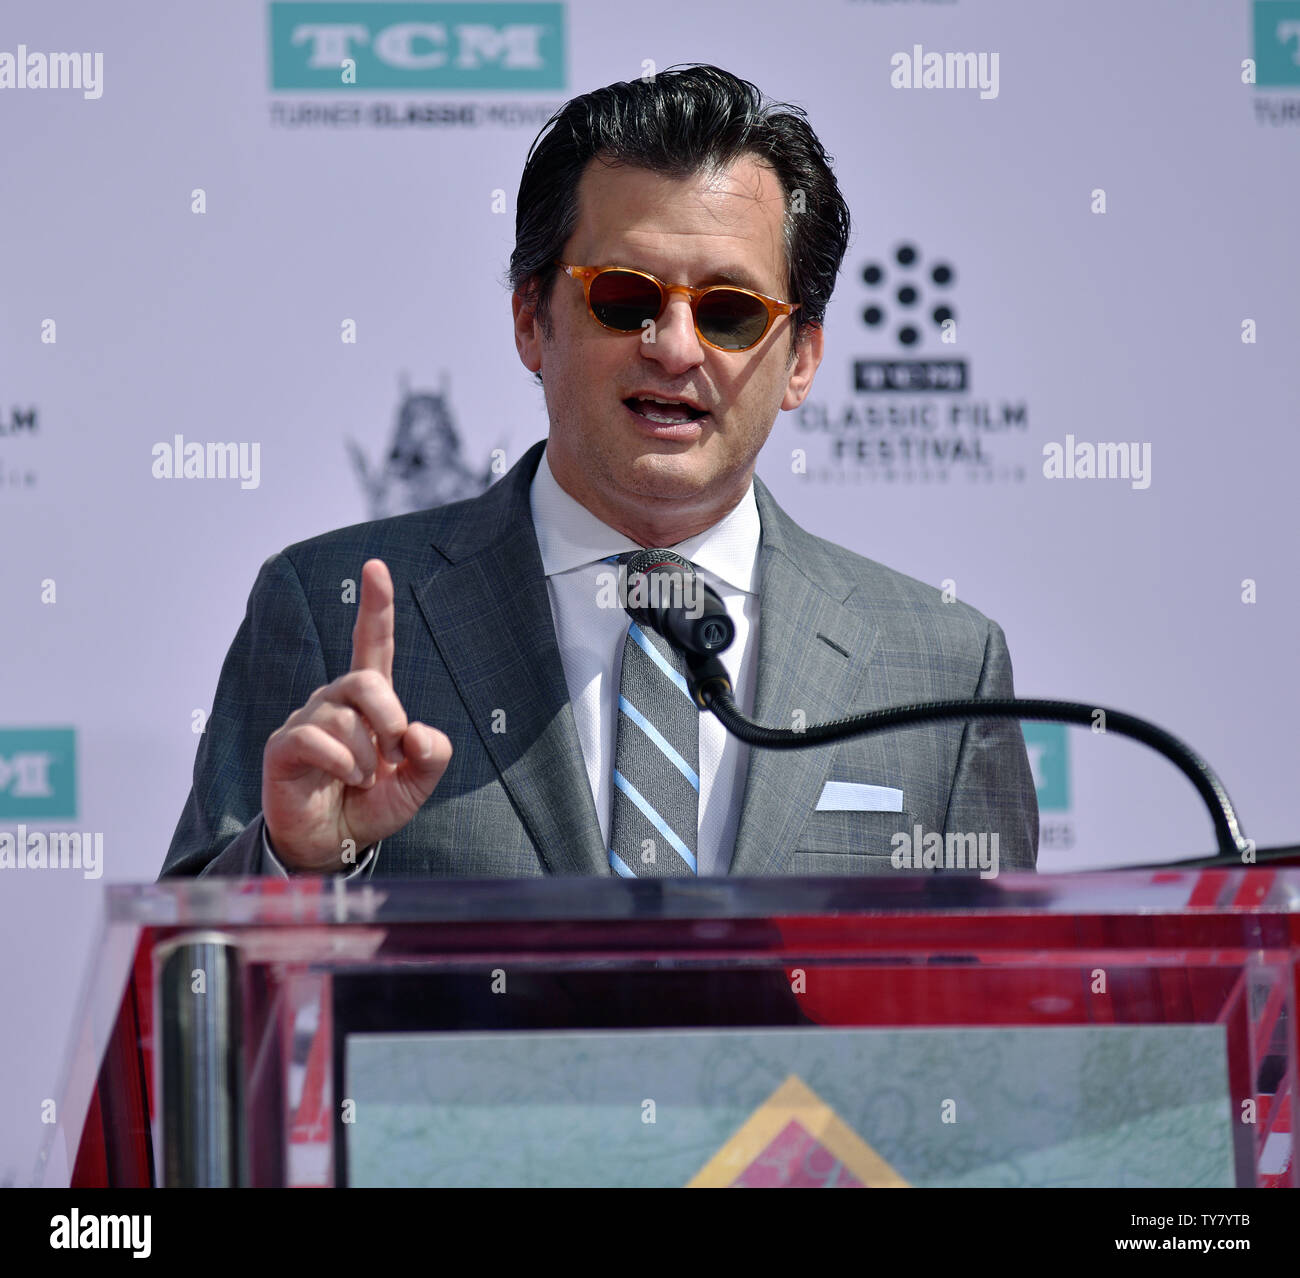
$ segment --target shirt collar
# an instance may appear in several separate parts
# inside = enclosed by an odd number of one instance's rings
[[[548,456],[544,450],[530,488],[531,510],[544,571],[548,577],[627,551],[641,549],[636,543],[607,525],[559,486],[549,466]],[[761,526],[752,480],[740,502],[712,527],[669,548],[736,589],[757,594],[757,560]]]

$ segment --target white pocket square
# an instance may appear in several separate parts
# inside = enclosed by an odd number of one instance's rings
[[[903,794],[901,789],[889,787],[856,783],[832,781],[826,783],[815,810],[820,811],[871,811],[902,812]]]

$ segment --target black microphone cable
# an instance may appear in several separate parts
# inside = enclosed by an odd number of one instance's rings
[[[751,746],[766,749],[798,749],[887,729],[950,720],[999,719],[1061,722],[1093,727],[1100,717],[1105,730],[1140,741],[1171,761],[1192,783],[1211,815],[1219,853],[1214,857],[1128,868],[1173,868],[1179,866],[1239,866],[1295,858],[1296,847],[1260,850],[1244,836],[1233,804],[1222,781],[1208,763],[1177,737],[1145,719],[1114,709],[1067,701],[1040,699],[985,699],[951,700],[892,707],[799,728],[773,728],[748,719],[735,703],[731,681],[718,655],[729,646],[735,633],[722,603],[701,577],[691,587],[704,597],[703,612],[689,621],[679,605],[661,602],[671,597],[665,586],[675,577],[680,600],[683,576],[695,577],[694,565],[671,550],[648,549],[629,557],[631,572],[650,578],[663,574],[657,608],[627,608],[640,623],[651,625],[686,657],[688,691],[700,709],[711,711],[731,734]],[[721,619],[721,628],[708,624]]]

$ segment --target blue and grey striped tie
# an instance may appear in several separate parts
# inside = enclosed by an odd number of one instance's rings
[[[612,795],[610,865],[622,877],[663,877],[698,874],[696,856],[699,803],[699,711],[687,690],[685,658],[657,633],[632,621],[624,645],[621,668]]]

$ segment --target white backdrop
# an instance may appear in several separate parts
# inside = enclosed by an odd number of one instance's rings
[[[260,562],[289,543],[419,499],[381,473],[405,403],[407,445],[424,448],[452,497],[480,482],[493,447],[512,461],[547,430],[541,394],[514,354],[505,276],[521,164],[540,124],[569,95],[684,61],[712,61],[805,108],[834,162],[856,226],[827,325],[827,355],[806,409],[779,418],[758,472],[805,527],[965,598],[1006,628],[1021,696],[1057,696],[1131,710],[1183,736],[1217,767],[1259,844],[1295,842],[1296,683],[1297,251],[1294,223],[1300,171],[1300,50],[1276,36],[1294,0],[886,3],[828,0],[721,3],[478,5],[484,19],[545,26],[533,48],[481,42],[459,84],[436,68],[376,87],[383,29],[445,5],[228,3],[208,6],[9,0],[0,33],[0,86],[7,51],[101,53],[99,89],[0,87],[0,526],[4,661],[0,667],[0,826],[102,833],[103,875],[0,868],[0,1180],[27,1181],[41,1138],[41,1100],[59,1095],[61,1064],[107,883],[154,879],[186,795],[201,720]],[[1044,872],[1210,852],[1211,825],[1188,783],[1159,757],[1116,737],[1048,728],[1031,737],[1041,782]],[[374,38],[356,48],[362,84],[304,91],[312,42],[271,47],[273,23],[360,22]],[[891,54],[922,50],[997,54],[998,93],[891,86]],[[1043,447],[1067,439],[1150,447],[1150,483],[1044,477]],[[257,444],[260,481],[154,478],[154,445],[183,440]],[[857,390],[854,372],[895,360],[964,363],[965,390]],[[957,341],[944,344],[930,312],[949,306]],[[1243,84],[1242,60],[1253,58],[1277,83]],[[897,331],[915,315],[920,340],[905,346]]]

